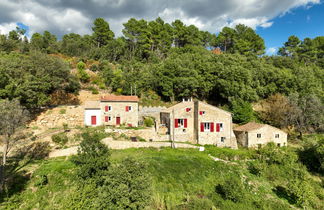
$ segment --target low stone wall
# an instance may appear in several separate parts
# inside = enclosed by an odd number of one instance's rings
[[[170,139],[169,135],[164,135],[156,133],[155,129],[153,126],[152,128],[138,129],[140,130],[130,129],[125,129],[111,128],[105,129],[105,132],[109,133],[113,133],[124,134],[130,137],[140,137],[148,141],[152,140],[153,142],[160,141],[169,141]]]
[[[171,147],[171,143],[169,142],[141,142],[121,141],[116,141],[111,139],[113,138],[107,138],[102,140],[103,143],[107,145],[110,149],[118,149],[139,148],[151,148],[149,147],[156,148],[167,147]],[[69,148],[58,150],[51,152],[49,155],[50,158],[56,157],[67,156],[77,154],[78,146],[77,146]],[[196,146],[188,144],[179,143],[175,143],[175,148],[198,148],[200,147]]]

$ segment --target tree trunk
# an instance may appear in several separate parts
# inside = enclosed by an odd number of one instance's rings
[[[3,148],[3,155],[2,162],[0,168],[0,192],[2,192],[4,188],[5,180],[5,171],[7,156],[8,145],[9,141],[7,140],[6,140],[4,145]]]

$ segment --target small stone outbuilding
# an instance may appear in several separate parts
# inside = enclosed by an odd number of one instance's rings
[[[271,142],[275,143],[278,146],[287,146],[287,133],[279,129],[272,126],[266,124],[262,124],[253,122],[248,123],[238,127],[234,128],[234,132],[236,136],[238,144],[244,147],[253,148],[259,148],[268,143]]]
[[[191,142],[191,143],[204,145],[208,144],[220,147],[224,147],[237,148],[237,144],[235,136],[232,129],[232,115],[228,112],[203,102],[199,101],[184,101],[173,106],[165,110],[161,111],[160,123],[167,128],[171,140],[178,142]]]

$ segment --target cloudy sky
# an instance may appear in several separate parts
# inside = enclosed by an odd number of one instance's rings
[[[301,31],[301,17],[305,26],[316,23],[318,17],[324,19],[324,8],[320,0],[0,0],[0,33],[4,34],[13,29],[18,25],[28,27],[29,35],[35,32],[42,32],[46,29],[60,37],[64,34],[72,32],[83,34],[91,33],[91,25],[94,19],[98,17],[104,17],[109,23],[112,29],[117,36],[121,36],[122,24],[132,17],[136,18],[150,20],[160,17],[166,21],[171,22],[176,19],[180,19],[187,24],[193,24],[202,30],[207,30],[213,33],[217,33],[225,26],[234,26],[240,22],[254,28],[265,38],[269,54],[275,52],[278,47],[286,40],[289,35],[281,33],[287,28],[285,25],[294,25],[296,29],[291,29],[287,32],[291,34],[297,34]],[[271,35],[276,32],[282,35],[276,36]],[[316,27],[323,27],[323,22],[321,25]],[[300,36],[308,36],[303,34]],[[324,33],[323,28],[321,33]],[[311,34],[309,36],[315,36]]]

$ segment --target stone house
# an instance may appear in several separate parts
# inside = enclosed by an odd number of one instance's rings
[[[115,126],[124,125],[132,127],[138,127],[138,102],[139,100],[137,96],[125,96],[107,95],[102,97],[97,101],[88,101],[85,103],[84,116],[84,122],[86,126],[112,125]]]
[[[274,142],[277,146],[287,146],[287,133],[279,129],[269,125],[265,124],[261,124],[253,122],[248,123],[238,127],[234,128],[234,132],[236,136],[239,145],[246,147],[253,148],[260,147],[270,142]]]
[[[160,116],[160,121],[161,125],[167,127],[167,133],[170,134],[170,140],[181,142],[191,142],[191,143],[204,145],[208,144],[215,145],[219,147],[224,147],[237,148],[237,144],[235,136],[232,129],[232,115],[228,112],[200,101],[194,101],[190,100],[188,101],[184,101],[166,109],[161,111]]]

